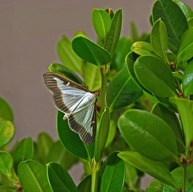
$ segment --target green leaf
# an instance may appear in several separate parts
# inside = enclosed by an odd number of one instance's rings
[[[53,192],[78,192],[78,190],[74,183],[72,179],[66,170],[58,164],[56,163],[49,163],[47,166],[47,174],[51,188],[52,188]]]
[[[165,25],[160,18],[159,20],[157,20],[154,24],[150,35],[150,39],[152,47],[155,53],[159,56],[167,61],[168,60],[167,56],[168,42],[167,31]]]
[[[97,133],[95,144],[95,160],[98,162],[100,162],[102,157],[102,154],[104,150],[108,135],[109,131],[110,121],[110,116],[109,109],[110,108],[106,107],[101,116],[100,123],[100,124],[98,128]]]
[[[91,190],[91,175],[88,176],[82,180],[80,184],[78,186],[78,191],[81,192],[90,192]]]
[[[176,141],[174,133],[170,127],[163,120],[156,116],[146,111],[132,109],[127,111],[119,118],[118,125],[121,133],[126,142],[134,149],[142,155],[150,159],[160,161],[174,161],[178,162]]]
[[[57,51],[60,58],[60,59],[66,67],[74,71],[81,72],[82,63],[82,59],[79,58],[74,52],[72,48],[72,43],[66,38],[68,37],[63,36],[59,42],[58,41],[57,47]]]
[[[14,127],[11,121],[2,119],[0,117],[0,148],[10,142],[14,135]]]
[[[111,18],[109,14],[104,10],[98,9],[93,9],[92,16],[92,20],[95,31],[97,34],[100,40],[105,44],[108,32],[109,32],[111,25]]]
[[[178,147],[178,151],[182,154],[184,153],[184,144],[183,135],[179,121],[175,113],[170,110],[161,104],[157,103],[153,108],[152,113],[156,115],[162,119],[172,128],[174,133],[176,137]]]
[[[171,51],[175,53],[177,52],[180,40],[183,34],[188,28],[188,24],[185,16],[179,6],[171,0],[157,0],[154,5],[152,14],[153,16],[153,21],[155,22],[159,19],[161,18],[165,25],[167,30],[168,36],[169,47]]]
[[[191,20],[193,17],[193,10],[187,5],[183,2],[179,0],[173,0],[176,4],[177,2],[177,4],[181,9],[186,17],[187,21]]]
[[[101,183],[100,192],[119,192],[123,190],[124,180],[125,174],[124,163],[118,156],[117,158],[117,153],[112,153],[108,158],[104,171],[102,175]]]
[[[18,179],[13,169],[13,160],[10,154],[6,152],[2,151],[0,151],[0,173],[6,176],[13,184],[17,184],[18,183]]]
[[[193,122],[193,101],[185,100],[187,99],[177,98],[170,98],[170,102],[176,106],[180,115],[180,118],[182,122],[182,125],[185,137],[185,144],[187,149],[189,148],[191,143],[193,140],[193,132],[192,128]]]
[[[188,29],[185,33],[184,33],[180,42],[180,43],[177,55],[177,63],[178,65],[182,63],[187,61],[193,57],[192,48],[193,50],[193,28]]]
[[[184,169],[183,167],[179,167],[175,169],[174,169],[171,173],[178,186],[178,189],[182,189],[183,185],[183,183],[182,183],[184,179]],[[191,165],[186,168],[186,175],[185,177],[186,179],[185,184],[186,182],[185,190],[186,192],[190,192],[193,191],[193,166]],[[176,192],[176,188],[174,188],[165,184],[163,186],[163,190],[166,191],[172,192]]]
[[[84,84],[83,82],[77,74],[63,65],[61,64],[54,63],[49,66],[49,71],[56,73],[58,73],[65,76],[66,77],[79,84]]]
[[[105,47],[106,51],[107,50],[112,56],[115,50],[120,37],[122,22],[122,9],[119,9],[115,14],[112,20],[112,22],[110,30],[107,36]]]
[[[25,160],[32,159],[32,158],[34,154],[34,147],[33,143],[32,138],[28,137],[29,138],[25,138],[20,141],[17,142],[14,149],[12,153],[12,156],[14,160],[14,166],[17,171],[17,168],[20,162]]]
[[[76,54],[84,60],[88,62],[92,63],[96,65],[103,65],[108,63],[111,61],[111,57],[109,53],[103,48],[90,40],[87,38],[82,36],[78,36],[74,38],[72,42],[72,47]]]
[[[67,170],[71,168],[76,162],[77,164],[78,158],[76,157],[71,153],[66,150],[62,145],[60,141],[58,141],[54,143],[50,149],[47,159],[48,159],[48,162],[54,162],[59,164],[65,168]]]
[[[155,56],[155,55],[152,45],[150,43],[141,41],[137,41],[136,43],[135,41],[131,47],[131,50],[135,53],[141,56],[148,55],[150,55]]]
[[[101,87],[101,74],[99,69],[100,68],[95,65],[93,65],[89,63],[85,63],[83,66],[83,73],[84,83],[89,87],[87,88],[91,91],[95,91],[100,89]]]
[[[83,159],[88,160],[88,156],[87,149],[83,142],[82,142],[77,134],[70,130],[69,125],[68,127],[68,122],[63,120],[63,118],[64,114],[58,111],[57,116],[57,127],[58,133],[60,140],[65,148],[70,152],[76,156]]]
[[[114,69],[118,71],[122,69],[125,65],[126,64],[125,59],[127,55],[131,50],[131,46],[133,42],[132,40],[126,37],[122,37],[118,42],[117,46],[113,55],[113,59],[111,63],[111,67]]]
[[[182,80],[182,85],[184,93],[185,96],[192,95],[193,93],[193,61],[191,61],[185,69]]]
[[[161,181],[170,185],[174,187],[176,187],[176,184],[169,171],[165,166],[165,165],[160,162],[154,161],[146,158],[142,156],[136,152],[131,151],[128,151],[124,152],[120,152],[118,155],[119,157],[129,164],[146,173]]]
[[[31,160],[27,160],[20,163],[18,169],[18,173],[22,188],[25,192],[52,192],[52,191],[49,185],[46,174],[46,167],[35,161]]]
[[[156,192],[163,192],[163,183],[158,180],[153,180],[153,182],[149,185],[145,191],[146,192],[153,192],[151,191]]]
[[[33,153],[37,156],[36,157],[42,164],[46,164],[48,162],[47,157],[50,151],[50,149],[54,142],[50,136],[46,133],[43,132],[39,134],[38,137],[37,146],[36,144],[35,153]]]
[[[116,74],[116,75],[111,81],[108,87],[107,92],[107,103],[110,109],[110,111],[123,107],[127,106],[133,103],[138,99],[139,99],[142,94],[142,92],[141,90],[136,84],[130,76],[126,67],[125,67],[120,71]]]
[[[4,99],[0,97],[0,117],[6,120],[8,120],[12,122],[13,122],[14,116],[13,117],[13,112],[10,106]]]
[[[138,80],[147,90],[151,92],[157,96],[165,98],[166,97],[176,96],[175,95],[176,91],[175,86],[175,82],[172,73],[169,68],[163,61],[155,57],[149,56],[140,56],[136,61],[134,66],[134,70]]]

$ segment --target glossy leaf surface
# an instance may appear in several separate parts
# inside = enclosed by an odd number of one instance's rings
[[[111,81],[108,87],[107,92],[107,103],[110,109],[110,111],[123,107],[127,106],[132,103],[133,103],[138,99],[139,99],[142,94],[142,92],[141,90],[133,80],[130,76],[126,67],[125,67],[120,71],[116,74],[116,75]]]
[[[0,148],[10,142],[14,135],[14,127],[11,121],[7,120],[5,120],[0,117]]]
[[[108,63],[111,61],[111,57],[109,53],[105,49],[93,42],[87,38],[82,36],[78,36],[74,38],[72,42],[72,47],[76,54],[84,60],[88,62],[92,63],[96,65],[103,65]]]
[[[124,113],[120,118],[118,122],[119,128],[122,135],[126,142],[134,149],[139,153],[148,158],[153,160],[162,161],[177,161],[177,148],[176,141],[174,133],[170,127],[163,120],[152,114],[145,111],[138,110],[132,109],[134,110],[129,110]]]
[[[175,82],[171,72],[168,66],[161,60],[155,57],[149,56],[140,56],[136,61],[134,66],[134,70],[138,80],[147,90],[160,97],[168,97],[175,96],[176,91],[175,88]]]
[[[78,192],[78,190],[74,183],[72,179],[66,170],[58,164],[56,163],[49,163],[47,166],[47,174],[51,188],[52,188],[53,192]]]
[[[106,164],[105,169],[103,173],[101,183],[100,192],[118,192],[122,191],[124,183],[125,172],[124,167],[124,163],[118,156],[117,158],[117,153],[113,153],[113,154],[109,156]]]
[[[175,187],[177,186],[175,182],[168,169],[160,162],[153,161],[149,159],[142,156],[136,152],[131,151],[128,151],[124,152],[120,152],[118,155],[119,157],[131,165],[152,176],[159,180],[172,186]]]
[[[52,191],[49,185],[46,174],[46,167],[37,162],[32,160],[27,160],[29,161],[25,161],[21,162],[18,168],[18,173],[22,188],[25,192],[52,192]]]
[[[169,47],[172,52],[176,53],[178,48],[181,37],[183,34],[188,28],[188,24],[185,16],[179,6],[171,0],[157,0],[154,5],[152,14],[153,16],[153,21],[155,22],[159,19],[161,18],[165,25],[167,30],[168,36]]]

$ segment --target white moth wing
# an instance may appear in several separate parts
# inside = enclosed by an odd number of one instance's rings
[[[95,107],[96,97],[97,97],[94,93],[88,92],[88,90],[80,85],[75,83],[68,79],[60,75],[53,73],[48,72],[44,74],[44,79],[45,83],[50,91],[53,93],[54,102],[57,108],[64,113],[65,113],[64,119],[67,119],[68,121],[69,126],[74,132],[78,133],[81,139],[88,144],[92,143],[93,140],[95,135]]]

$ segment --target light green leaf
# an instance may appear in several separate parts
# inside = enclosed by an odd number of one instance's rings
[[[108,32],[109,32],[111,25],[111,18],[109,14],[104,10],[98,9],[93,9],[92,16],[92,20],[94,28],[100,40],[105,44]]]
[[[182,122],[182,125],[185,136],[185,143],[187,150],[190,147],[191,143],[193,140],[193,131],[192,127],[193,123],[193,101],[192,101],[185,99],[180,98],[176,98],[172,97],[174,98],[170,98],[170,102],[176,106],[180,115],[180,118]]]
[[[115,14],[112,20],[112,22],[110,30],[107,36],[105,47],[106,51],[107,50],[112,56],[115,50],[120,37],[122,22],[122,9],[119,9]]]
[[[11,121],[2,119],[0,117],[0,148],[10,142],[14,135],[14,127]]]
[[[66,170],[58,164],[54,163],[49,163],[47,166],[47,174],[51,188],[52,188],[53,192],[78,192],[78,190],[74,183],[72,179]]]
[[[76,54],[84,60],[88,62],[92,63],[96,65],[103,65],[108,63],[111,61],[111,57],[109,53],[105,49],[93,42],[87,38],[83,36],[78,36],[74,38],[72,42],[72,47]]]
[[[177,186],[169,171],[165,166],[165,165],[160,162],[153,161],[149,159],[142,156],[136,152],[131,151],[127,151],[125,152],[120,152],[118,155],[119,157],[129,164],[152,176],[157,179],[174,187],[176,187]]]
[[[134,66],[134,70],[138,80],[147,90],[159,97],[163,97],[164,98],[168,97],[175,96],[176,92],[175,83],[172,73],[169,67],[161,60],[155,57],[149,56],[140,56],[136,61]]]
[[[46,167],[35,161],[31,160],[27,160],[20,163],[18,169],[18,173],[22,188],[25,192],[52,192],[52,191],[49,185],[46,174]]]
[[[14,116],[13,117],[13,112],[10,106],[4,99],[0,97],[0,117],[6,120],[8,120],[12,122],[13,122]]]
[[[125,174],[124,163],[118,156],[117,158],[117,153],[112,153],[108,158],[104,171],[102,175],[101,183],[100,192],[119,192],[123,190],[124,180]]]
[[[169,47],[171,51],[175,53],[177,52],[180,40],[183,34],[188,28],[188,24],[185,16],[179,6],[171,0],[157,0],[154,5],[152,14],[153,16],[153,21],[155,22],[159,19],[161,18],[165,25],[167,30],[168,36]]]
[[[95,91],[100,89],[101,87],[101,74],[98,66],[88,63],[85,63],[83,66],[83,74],[84,82],[90,91]]]
[[[154,179],[156,180],[152,180],[154,181],[149,185],[145,191],[146,192],[163,192],[163,183],[161,181]]]
[[[150,41],[154,51],[156,54],[167,61],[168,60],[167,56],[168,42],[167,31],[165,25],[161,19],[160,19],[156,21],[153,26],[150,36]]]
[[[82,63],[82,59],[79,58],[74,52],[72,48],[72,44],[71,43],[68,39],[67,37],[63,36],[59,42],[58,41],[57,47],[57,51],[60,58],[60,59],[65,66],[66,67],[74,71],[81,72]]]
[[[193,57],[192,48],[193,50],[193,28],[188,29],[185,33],[184,33],[180,42],[180,43],[177,55],[177,64],[180,65],[182,63],[187,61]]]
[[[131,50],[135,53],[141,56],[148,55],[156,56],[155,55],[153,48],[150,43],[141,41],[137,41],[136,43],[135,41],[131,47]]]
[[[100,162],[102,157],[102,154],[104,150],[108,135],[109,132],[110,120],[109,108],[107,106],[101,116],[100,120],[100,124],[98,128],[96,137],[95,146],[95,160],[98,162]]]
[[[160,161],[173,161],[178,162],[177,149],[176,141],[175,136],[173,131],[168,124],[158,117],[146,111],[133,109],[125,112],[119,119],[118,124],[120,131],[123,137],[128,144],[139,153],[144,156],[150,159]]]

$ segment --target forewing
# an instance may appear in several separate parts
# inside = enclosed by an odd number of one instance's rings
[[[68,79],[58,74],[48,72],[43,75],[45,83],[49,90],[52,92],[55,104],[58,109],[59,110],[65,113],[70,114],[76,109],[79,103],[84,96],[87,92],[88,90],[80,85],[75,83]]]

